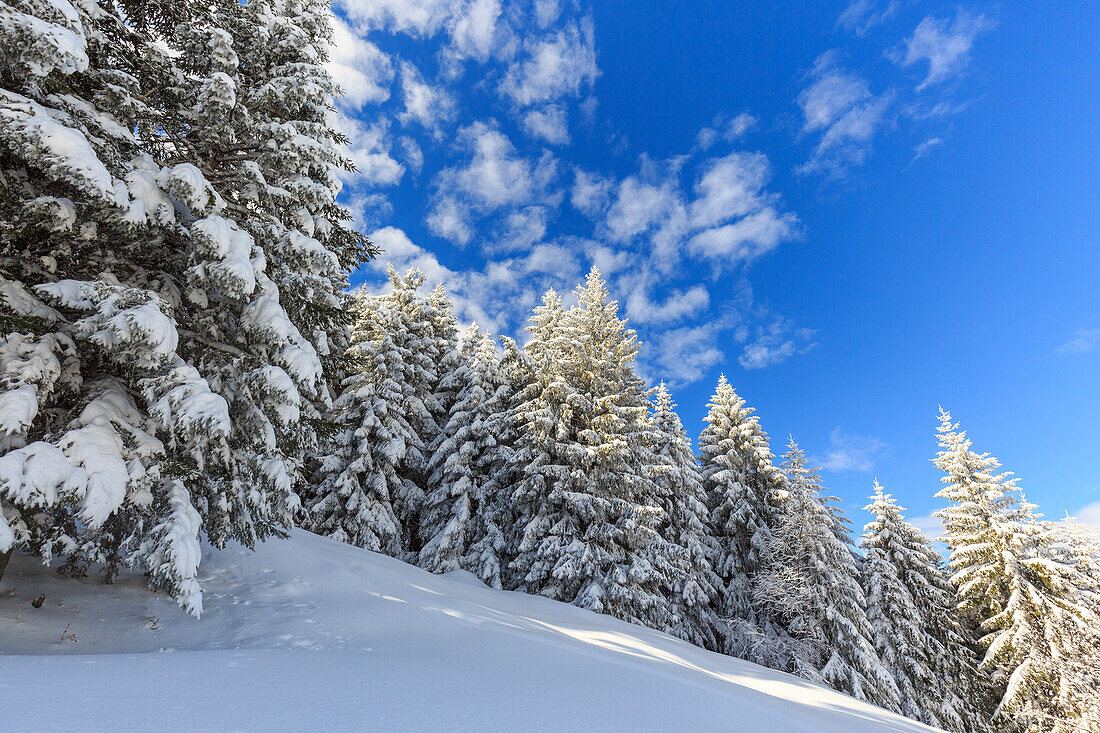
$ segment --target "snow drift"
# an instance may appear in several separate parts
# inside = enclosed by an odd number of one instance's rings
[[[0,589],[0,683],[4,725],[11,730],[187,729],[284,730],[303,728],[381,730],[590,730],[917,731],[927,727],[800,679],[697,648],[666,635],[540,597],[491,590],[463,571],[438,577],[399,561],[297,530],[289,540],[270,540],[253,552],[236,547],[220,551],[206,547],[200,579],[205,591],[205,611],[201,622],[185,615],[168,596],[149,592],[140,576],[129,576],[108,587],[96,579],[69,581],[25,555],[14,557]],[[30,602],[45,594],[41,609]]]

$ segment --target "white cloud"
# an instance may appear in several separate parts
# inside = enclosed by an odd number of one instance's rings
[[[820,55],[810,76],[812,84],[800,93],[797,100],[804,117],[803,134],[819,133],[820,137],[810,160],[798,169],[802,172],[826,173],[838,177],[846,173],[850,167],[862,164],[870,150],[872,140],[893,97],[892,93],[877,95],[872,93],[866,80],[839,67],[837,54],[833,51]]]
[[[564,145],[570,142],[567,116],[565,111],[561,106],[551,105],[541,109],[533,109],[525,113],[522,119],[522,124],[525,131],[531,137],[551,144]]]
[[[468,207],[449,196],[438,197],[426,219],[427,226],[434,234],[463,246],[467,244],[473,235]]]
[[[698,381],[710,369],[724,359],[724,354],[715,344],[720,329],[714,323],[695,326],[686,326],[665,331],[656,335],[652,345],[643,345],[643,353],[649,358],[656,351],[655,366],[657,374],[651,375],[654,379],[663,379],[673,388]]]
[[[744,369],[759,369],[780,363],[790,357],[807,353],[817,345],[813,339],[816,334],[816,330],[804,328],[796,328],[779,315],[764,324],[756,328],[755,338],[746,344],[738,360]]]
[[[455,105],[450,95],[442,87],[434,87],[424,81],[415,66],[408,62],[402,62],[401,67],[401,83],[405,110],[399,115],[402,122],[416,121],[430,131],[436,132],[440,123],[453,117]]]
[[[889,447],[882,441],[876,438],[845,433],[839,425],[829,435],[830,448],[826,455],[819,461],[824,469],[835,472],[867,472],[873,469],[875,459]]]
[[[742,216],[760,208],[766,199],[762,191],[769,178],[769,164],[766,157],[759,153],[733,153],[727,156],[711,161],[694,186],[696,197],[690,207],[691,225],[698,227],[708,227],[734,217]]]
[[[345,108],[360,108],[366,104],[383,102],[390,97],[389,86],[394,76],[393,66],[388,56],[376,46],[353,33],[341,19],[333,16],[332,21],[334,35],[329,60],[325,66],[344,92],[338,103]]]
[[[423,165],[423,152],[416,140],[408,136],[401,136],[397,141],[401,149],[401,152],[406,164],[415,173],[419,173]]]
[[[427,287],[431,287],[440,282],[449,283],[454,279],[455,273],[440,264],[436,256],[413,243],[404,231],[391,226],[387,226],[374,231],[368,235],[368,239],[380,248],[380,255],[367,263],[374,271],[385,274],[387,266],[391,265],[400,272],[413,268],[418,268],[424,273]]]
[[[386,121],[381,119],[369,127],[356,119],[338,113],[337,127],[349,137],[349,145],[345,152],[357,170],[352,172],[341,172],[341,177],[344,181],[374,187],[394,185],[400,180],[404,172],[404,167],[390,155],[390,143]]]
[[[945,531],[939,518],[932,515],[926,515],[922,516],[908,518],[907,522],[913,525],[927,536],[930,540],[935,541],[940,540],[945,536]]]
[[[574,208],[589,216],[593,216],[606,208],[609,198],[612,182],[596,173],[590,173],[576,167],[574,183],[571,193],[571,202]]]
[[[430,37],[439,31],[445,22],[452,16],[455,4],[453,0],[336,0],[336,4],[344,11],[349,19],[362,31],[383,30],[406,33],[423,37]]]
[[[872,28],[888,20],[896,14],[901,4],[897,0],[853,0],[840,15],[837,22],[839,26],[862,37]]]
[[[740,138],[749,130],[758,124],[758,119],[747,113],[741,113],[729,120],[722,116],[716,117],[711,126],[702,128],[696,138],[696,145],[701,150],[708,150],[720,138],[732,142]]]
[[[435,184],[441,189],[461,192],[478,205],[486,209],[526,202],[539,195],[556,175],[556,161],[547,153],[534,163],[517,155],[514,146],[499,130],[482,122],[477,122],[459,131],[459,139],[473,157],[466,166],[441,170]]]
[[[668,216],[670,210],[679,205],[677,196],[669,182],[658,186],[643,182],[636,177],[630,175],[619,184],[615,199],[607,215],[605,223],[612,238],[617,241],[626,241],[645,231]]]
[[[788,213],[780,215],[770,206],[732,223],[700,232],[688,241],[688,249],[715,259],[721,259],[727,266],[752,261],[776,248],[780,243],[796,236],[798,231],[798,219],[794,214]]]
[[[933,137],[921,143],[914,148],[914,156],[913,161],[918,160],[930,154],[930,152],[944,143],[941,137]]]
[[[1096,348],[1100,343],[1100,328],[1083,328],[1076,330],[1069,340],[1058,348],[1056,352],[1061,355],[1086,353]]]
[[[898,60],[905,67],[924,61],[929,63],[928,75],[918,87],[918,91],[947,80],[962,73],[970,62],[970,53],[976,38],[979,34],[992,28],[994,23],[982,15],[974,15],[960,10],[952,23],[929,16],[923,19],[910,38],[906,39],[904,55],[898,54]]]
[[[448,50],[448,55],[453,59],[473,58],[482,61],[487,60],[492,52],[501,14],[501,0],[473,0],[467,3],[455,3],[456,13],[450,26],[451,46]]]
[[[656,287],[662,280],[647,268],[633,268],[618,281],[619,289],[626,292],[626,311],[631,321],[638,323],[651,323],[660,326],[668,326],[704,311],[709,307],[710,299],[709,292],[701,285],[695,285],[685,289],[671,289],[662,294],[660,302],[653,293]]]
[[[501,232],[494,243],[493,250],[510,252],[527,250],[545,238],[547,231],[547,225],[549,210],[543,206],[529,206],[508,213],[504,218]]]
[[[1075,520],[1089,529],[1099,542],[1100,540],[1100,501],[1089,504],[1079,509],[1073,516]]]
[[[543,29],[547,28],[553,24],[557,19],[560,13],[560,7],[557,0],[535,0],[535,15],[538,26]]]
[[[501,85],[501,92],[519,106],[527,106],[535,103],[552,102],[568,96],[579,97],[586,87],[590,87],[599,75],[596,59],[592,19],[586,17],[579,23],[569,23],[565,27],[538,40],[524,42],[522,58],[508,70]]]

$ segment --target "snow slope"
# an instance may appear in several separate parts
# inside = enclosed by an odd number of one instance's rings
[[[14,557],[0,589],[0,715],[5,730],[130,730],[145,729],[238,730],[457,730],[914,731],[928,728],[810,683],[725,656],[710,653],[664,635],[540,597],[489,590],[466,572],[436,576],[395,560],[297,530],[289,540],[267,542],[254,553],[238,548],[206,550],[202,570],[206,612],[197,622],[166,597],[146,590],[141,577],[128,577],[111,586],[63,578],[24,555]],[[46,599],[38,610],[30,602],[44,592]]]

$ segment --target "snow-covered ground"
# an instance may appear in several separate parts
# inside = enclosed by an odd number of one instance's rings
[[[113,584],[65,579],[24,555],[14,557],[0,588],[0,716],[5,730],[403,730],[844,731],[913,731],[930,729],[821,687],[726,656],[709,653],[664,635],[543,598],[490,590],[466,573],[435,576],[401,562],[296,530],[290,540],[266,542],[254,553],[238,548],[206,551],[202,571],[206,610],[201,621],[185,615],[168,597],[148,592],[139,576]],[[37,610],[30,603],[42,593],[46,601]]]

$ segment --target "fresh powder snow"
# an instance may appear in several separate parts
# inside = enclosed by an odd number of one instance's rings
[[[205,590],[203,620],[192,619],[167,595],[149,593],[140,575],[124,575],[114,584],[64,579],[29,556],[15,555],[0,587],[0,693],[5,727],[10,730],[287,730],[291,729],[440,730],[549,730],[915,731],[932,729],[801,679],[701,649],[661,633],[541,597],[489,589],[464,570],[437,576],[396,560],[296,529],[288,540],[270,539],[252,552],[236,546],[220,551],[206,546],[199,578]],[[157,700],[155,717],[132,704],[134,699]],[[31,603],[44,593],[45,601],[37,610]]]

